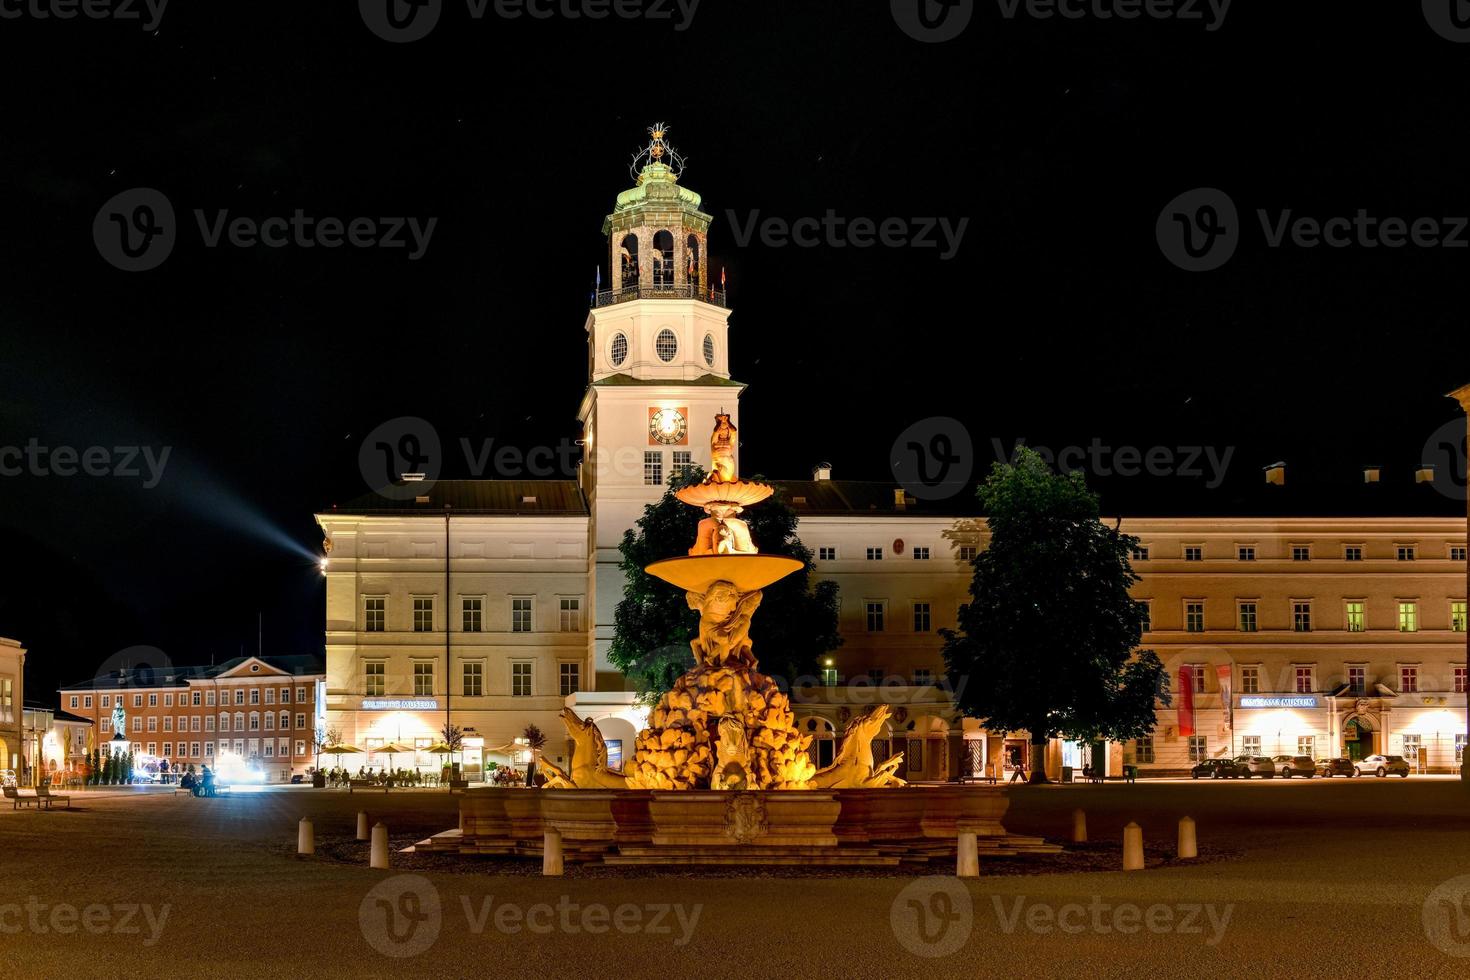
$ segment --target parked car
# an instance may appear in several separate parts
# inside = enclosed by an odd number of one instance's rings
[[[1249,770],[1239,764],[1236,760],[1227,758],[1206,760],[1193,767],[1191,771],[1191,777],[1195,779],[1203,777],[1216,779],[1245,777],[1249,777]]]
[[[1254,775],[1267,779],[1274,778],[1276,771],[1276,766],[1269,757],[1259,756],[1241,755],[1234,758],[1237,765],[1245,769],[1244,775],[1247,779]]]
[[[1351,759],[1343,757],[1320,760],[1317,764],[1317,773],[1327,779],[1333,776],[1355,777],[1359,774]]]
[[[1408,763],[1401,755],[1383,755],[1375,754],[1358,761],[1356,765],[1358,773],[1372,773],[1379,777],[1394,774],[1407,778],[1410,773],[1410,767]]]
[[[1314,761],[1310,756],[1300,755],[1293,756],[1285,755],[1278,755],[1271,758],[1278,773],[1284,778],[1290,778],[1294,776],[1302,776],[1309,779],[1316,774],[1316,766]]]

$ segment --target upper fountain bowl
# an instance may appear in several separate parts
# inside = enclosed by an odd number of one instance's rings
[[[774,489],[767,484],[745,481],[739,481],[734,483],[705,482],[685,487],[675,491],[675,496],[684,503],[701,508],[711,505],[720,504],[748,507],[765,500],[774,493]]]

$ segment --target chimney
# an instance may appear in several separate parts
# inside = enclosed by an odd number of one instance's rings
[[[1271,464],[1265,468],[1265,479],[1268,484],[1278,486],[1284,486],[1286,481],[1286,465],[1284,461],[1280,461]]]
[[[1429,483],[1433,483],[1435,476],[1435,468],[1434,464],[1422,464],[1420,468],[1416,471],[1415,479],[1417,484]]]
[[[405,483],[411,483],[424,482],[427,474],[421,473],[406,473],[400,475],[401,481]]]
[[[903,488],[896,488],[894,491],[894,505],[896,509],[901,510],[905,509],[910,501],[910,499]]]
[[[830,463],[824,462],[820,462],[813,468],[812,475],[814,481],[830,481],[832,468]]]
[[[1378,466],[1368,466],[1364,468],[1363,477],[1365,484],[1375,484],[1380,482],[1381,478],[1381,468]]]

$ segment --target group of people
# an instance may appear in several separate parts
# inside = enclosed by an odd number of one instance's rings
[[[347,787],[352,780],[364,781],[377,785],[383,785],[390,780],[397,786],[438,786],[441,778],[437,774],[421,772],[417,770],[400,768],[396,769],[365,767],[360,767],[355,774],[345,767],[334,767],[326,773],[328,785],[332,787]]]
[[[188,771],[181,777],[179,785],[181,789],[190,790],[195,797],[212,796],[217,795],[216,775],[208,765],[204,765],[200,774],[196,776],[191,765]]]

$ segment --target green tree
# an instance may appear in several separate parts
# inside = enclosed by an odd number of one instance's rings
[[[1144,608],[1129,595],[1129,587],[1138,580],[1128,559],[1137,540],[1101,523],[1098,498],[1087,489],[1082,473],[1056,475],[1037,453],[1022,448],[1012,464],[997,464],[978,492],[991,533],[989,546],[975,558],[970,602],[961,609],[957,630],[942,630],[946,666],[962,713],[982,719],[990,730],[1027,731],[1031,740],[1030,781],[1045,782],[1044,751],[1051,738],[1122,741],[1147,735],[1154,728],[1156,699],[1169,704],[1167,677],[1156,654],[1140,648]]]
[[[695,466],[674,474],[660,502],[646,507],[635,528],[627,531],[620,546],[626,586],[615,613],[615,631],[609,654],[611,662],[631,680],[644,701],[653,703],[694,663],[688,642],[697,630],[698,614],[689,608],[683,591],[646,573],[643,568],[654,561],[686,554],[695,541],[702,511],[677,500],[672,491],[704,480],[704,472]],[[764,672],[794,682],[799,676],[815,674],[820,658],[842,644],[838,631],[838,585],[826,580],[812,583],[813,555],[797,537],[798,516],[778,493],[742,514],[761,553],[787,556],[802,561],[805,568],[766,588],[752,634],[756,656]]]

